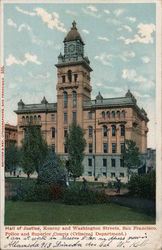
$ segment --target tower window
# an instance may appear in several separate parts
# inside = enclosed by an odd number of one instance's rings
[[[112,136],[116,136],[116,126],[114,125],[112,125]]]
[[[112,143],[112,153],[116,153],[116,143]]]
[[[68,70],[68,78],[69,82],[72,82],[72,71],[70,70]]]
[[[93,149],[92,143],[89,143],[89,153],[92,153]]]
[[[125,136],[125,126],[123,125],[121,125],[121,136]]]
[[[67,113],[64,113],[64,123],[67,124],[67,120],[68,118]]]
[[[93,130],[92,126],[90,126],[88,127],[89,131],[89,137],[92,137],[93,131]]]
[[[68,104],[68,96],[67,92],[64,92],[64,108],[67,108]]]
[[[104,125],[103,128],[103,136],[106,137],[107,135],[107,126]]]
[[[78,74],[74,74],[74,82],[76,83],[77,82]]]
[[[76,97],[76,93],[77,92],[73,91],[73,107],[76,107],[77,102]]]
[[[65,83],[65,79],[66,79],[64,74],[62,77],[62,83]]]
[[[108,144],[106,143],[103,144],[104,152],[105,153],[109,152],[108,151]]]

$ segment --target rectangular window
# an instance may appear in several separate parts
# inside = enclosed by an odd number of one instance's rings
[[[108,144],[106,143],[103,144],[104,152],[105,153],[109,152],[108,151]]]
[[[91,168],[92,164],[92,159],[90,157],[88,160],[88,166],[90,166]]]
[[[92,153],[93,152],[93,148],[92,143],[89,143],[89,153]]]
[[[112,143],[112,153],[116,153],[116,145],[117,147],[116,143]]]
[[[51,121],[54,122],[55,120],[55,115],[53,114],[51,114]]]
[[[107,159],[103,159],[103,167],[107,167]]]
[[[68,134],[68,131],[65,127],[64,132],[64,138],[66,138]]]
[[[91,120],[92,118],[92,112],[88,112],[88,119]]]
[[[73,112],[73,123],[76,123],[76,112]]]
[[[52,138],[55,138],[55,128],[52,128]]]
[[[115,159],[111,159],[111,167],[116,167],[116,160]]]
[[[64,113],[64,123],[67,124],[67,120],[68,118],[67,113]]]
[[[62,83],[65,83],[65,75],[63,75],[62,78]]]
[[[64,153],[67,153],[67,147],[65,143],[64,146]]]
[[[115,177],[115,173],[113,171],[111,174],[111,178]]]
[[[123,154],[124,153],[125,145],[126,144],[122,143],[120,145],[121,154]]]
[[[106,172],[103,172],[103,176],[106,177]]]
[[[52,144],[52,152],[55,153],[55,144]]]
[[[120,167],[124,167],[124,159],[120,159]]]
[[[89,171],[88,174],[88,176],[92,176],[92,172]]]
[[[120,177],[124,177],[124,173],[120,173]]]

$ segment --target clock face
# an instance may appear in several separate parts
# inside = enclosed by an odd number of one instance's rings
[[[75,48],[75,45],[71,44],[70,46],[69,44],[68,51],[70,52],[74,52]]]

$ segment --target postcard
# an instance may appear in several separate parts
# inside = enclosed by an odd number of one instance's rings
[[[0,0],[1,21],[0,66],[0,112],[1,118],[0,133],[1,137],[0,156],[0,248],[4,250],[13,249],[149,249],[162,249],[162,171],[161,167],[162,151],[162,89],[161,85],[162,31],[162,0],[137,1],[119,0],[48,1],[42,0]]]

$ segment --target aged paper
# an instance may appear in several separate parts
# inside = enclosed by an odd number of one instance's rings
[[[162,249],[162,167],[162,133],[161,114],[162,84],[161,63],[162,53],[161,49],[162,39],[162,1],[125,1],[89,1],[14,1],[0,0],[0,35],[1,39],[0,46],[0,103],[0,112],[1,116],[0,133],[1,142],[0,151],[0,214],[0,249],[135,249]],[[27,213],[22,216],[21,207],[17,201],[9,201],[6,196],[8,189],[5,184],[5,175],[9,178],[5,171],[5,124],[17,125],[19,121],[18,117],[20,108],[17,103],[28,106],[48,101],[50,110],[50,103],[56,103],[60,93],[56,89],[58,75],[55,65],[59,68],[59,64],[64,54],[73,52],[75,46],[71,43],[66,52],[64,39],[71,28],[76,26],[84,42],[80,40],[85,49],[86,67],[91,72],[92,100],[94,100],[100,91],[104,98],[124,97],[129,88],[137,100],[139,106],[146,110],[149,120],[147,148],[155,148],[156,156],[156,214],[155,223],[144,223],[130,224],[126,215],[124,224],[119,215],[115,223],[108,223],[106,214],[103,214],[102,224],[100,221],[90,224],[87,216],[87,223],[72,224],[69,218],[69,223],[50,223],[46,219],[38,218],[48,223],[40,226],[36,220],[41,210],[47,210],[44,205],[38,209],[37,215],[32,217],[36,224],[32,223],[31,215],[28,223]],[[103,178],[98,174],[97,178],[102,182],[106,176],[115,177],[114,172],[103,172]],[[17,210],[13,216],[8,211],[16,208],[17,203]],[[15,176],[21,177],[22,173],[19,169]],[[121,172],[120,177],[125,176],[125,172]],[[59,214],[60,218],[69,216]],[[87,176],[93,174],[87,170]],[[57,215],[51,214],[51,220]],[[30,204],[24,201],[23,206]],[[26,116],[30,115],[29,109]],[[26,222],[22,225],[21,220]],[[81,48],[78,53],[82,53]],[[101,171],[96,168],[96,172]],[[21,136],[19,132],[18,139]]]

